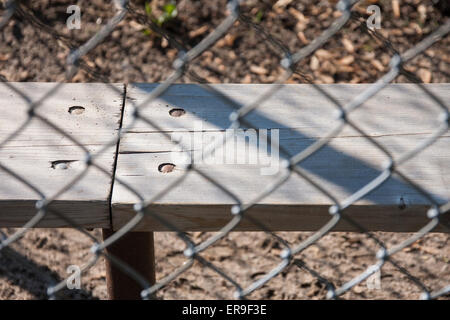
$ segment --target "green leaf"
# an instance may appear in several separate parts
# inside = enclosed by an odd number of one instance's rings
[[[264,13],[260,10],[256,13],[254,21],[257,23],[260,23],[264,15]]]
[[[168,17],[175,17],[177,13],[176,8],[176,4],[172,3],[170,3],[165,5],[164,4],[163,8]]]
[[[145,11],[149,17],[150,16],[152,15],[152,10],[150,4],[149,0],[148,2],[147,0],[145,3]]]

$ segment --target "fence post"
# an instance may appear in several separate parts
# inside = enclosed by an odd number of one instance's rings
[[[107,247],[106,251],[125,262],[136,271],[146,278],[151,284],[155,284],[155,264],[154,243],[153,232],[129,232],[122,237],[115,243]],[[111,300],[130,300],[141,299],[140,293],[143,289],[140,285],[122,271],[114,266],[108,259],[105,259],[106,269],[106,275],[108,298]],[[110,237],[114,232],[110,229],[102,229],[103,239]]]

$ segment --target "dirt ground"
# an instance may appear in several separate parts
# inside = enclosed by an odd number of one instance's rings
[[[280,61],[284,50],[295,52],[313,40],[339,16],[331,1],[259,1],[247,0],[242,5],[243,19],[236,23],[227,35],[199,57],[188,69],[180,82],[205,81],[211,83],[272,83],[281,73]],[[397,8],[392,0],[362,1],[356,11],[367,18],[366,7],[374,3],[380,6],[382,13],[382,28],[376,32],[386,40],[382,42],[365,30],[363,20],[354,20],[311,56],[299,63],[296,74],[289,78],[288,83],[372,83],[386,72],[394,51],[403,52],[442,24],[449,12],[441,10],[430,1],[404,0]],[[84,1],[44,0],[20,5],[22,13],[17,13],[0,32],[0,79],[7,81],[65,81],[65,60],[72,47],[78,47],[99,30],[115,12],[112,1]],[[46,287],[68,277],[66,270],[69,265],[82,265],[89,260],[91,241],[75,229],[35,229],[27,232],[23,238],[0,252],[0,299],[46,299]],[[82,66],[71,82],[162,82],[170,73],[177,51],[170,43],[142,22],[148,18],[142,1],[133,1],[133,8],[138,12],[127,17],[105,40],[83,59]],[[381,271],[381,287],[369,289],[364,281],[344,295],[344,299],[417,299],[422,291],[421,285],[436,290],[450,283],[450,248],[448,235],[431,233],[394,256],[397,265],[387,263]],[[201,256],[223,269],[244,288],[278,264],[282,245],[269,235],[259,232],[234,232],[204,252]],[[305,262],[307,267],[337,286],[353,278],[375,262],[375,253],[379,248],[367,235],[354,233],[330,233],[296,258]],[[186,48],[191,48],[216,27],[226,16],[226,1],[185,1],[177,1],[177,16],[163,22],[161,27]],[[159,292],[158,297],[164,299],[216,299],[233,298],[234,287],[210,270],[197,264]],[[326,286],[304,269],[293,265],[247,298],[254,299],[323,299],[326,294]],[[447,37],[405,66],[421,82],[450,82],[450,37]],[[183,243],[172,233],[156,233],[156,252],[157,278],[161,279],[185,261]],[[82,290],[64,290],[60,298],[106,299],[105,269],[103,261],[99,261],[82,278]],[[82,10],[82,30],[68,30],[65,26],[67,6],[76,2]],[[412,234],[375,233],[389,247],[407,238]],[[280,236],[290,244],[296,244],[305,239],[310,233],[280,232]],[[150,3],[153,17],[163,16],[161,5],[170,1],[155,0]],[[199,243],[212,233],[190,233],[193,239]],[[12,234],[15,229],[1,229],[6,236]],[[406,76],[399,76],[395,82],[408,82]],[[91,233],[101,239],[100,229]],[[407,274],[400,272],[399,268],[407,270]]]

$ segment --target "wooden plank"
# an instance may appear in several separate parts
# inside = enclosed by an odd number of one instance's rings
[[[229,125],[228,117],[233,108],[213,94],[196,85],[173,85],[164,95],[140,109],[140,114],[159,126],[161,131],[140,120],[121,139],[112,203],[113,228],[118,229],[134,216],[132,205],[140,200],[118,181],[131,185],[147,200],[187,173],[181,165],[180,153],[161,132],[183,139],[183,145],[197,156],[203,145],[214,135],[221,136]],[[315,181],[342,201],[379,175],[388,158],[368,141],[367,136],[388,148],[396,158],[431,136],[439,124],[438,118],[441,111],[437,103],[416,86],[411,84],[391,84],[348,117],[364,131],[365,136],[349,127],[338,133],[327,146],[299,165]],[[336,106],[322,94],[324,90],[344,105],[369,85],[286,85],[245,118],[257,129],[271,129],[270,135],[275,138],[278,129],[280,144],[294,154],[301,151],[328,133],[336,124]],[[150,208],[181,230],[191,231],[204,230],[218,230],[231,220],[230,207],[237,202],[198,173],[192,172],[182,182],[153,203]],[[327,211],[332,201],[299,176],[292,175],[284,184],[247,212],[273,230],[316,230],[331,218]],[[346,212],[370,230],[399,231],[416,231],[427,222],[426,213],[429,203],[419,192],[396,177],[391,177],[384,185],[358,201]],[[434,199],[442,204],[449,200],[450,155],[448,131],[439,141],[400,167],[402,171],[413,181],[429,191]],[[271,160],[273,164],[279,163],[275,157],[261,157],[253,164],[196,163],[198,167],[207,173],[245,204],[251,202],[268,185],[279,178],[278,174],[265,176],[261,170],[269,165],[259,160]],[[271,85],[214,85],[213,87],[241,105],[253,101],[269,89]],[[140,105],[157,84],[135,84],[128,88],[124,116],[124,128],[132,122],[133,104]],[[263,150],[251,138],[248,144],[237,144],[236,155],[254,155]],[[148,215],[135,229],[142,231],[169,230]],[[447,103],[450,90],[450,84],[435,84],[424,86]],[[177,165],[171,173],[161,173],[157,168],[165,162]],[[235,230],[259,230],[251,222],[244,220]],[[194,132],[202,132],[205,141],[191,144],[189,139],[194,140]],[[334,230],[348,231],[356,229],[342,221]],[[172,109],[183,109],[185,113],[177,117],[169,115]],[[222,145],[223,154],[229,155],[233,144]],[[445,231],[440,226],[435,231]]]
[[[41,105],[36,109],[36,113],[44,117],[73,137],[91,153],[95,154],[105,145],[114,139],[120,124],[123,101],[123,84],[64,84],[52,95],[45,99]],[[73,142],[35,117],[19,134],[0,147],[0,163],[30,182],[50,198],[66,185],[84,169],[84,160],[86,156],[82,149]],[[103,173],[97,169],[91,167],[85,176],[76,184],[60,196],[49,207],[64,214],[81,225],[88,227],[110,227],[109,201],[116,146],[112,146],[95,159],[96,163],[106,170],[108,174]],[[36,214],[35,202],[41,198],[32,190],[0,168],[0,227],[20,227]],[[4,83],[0,83],[0,143],[25,122],[27,118],[28,103],[16,92]],[[32,102],[38,101],[57,85],[56,83],[8,83],[13,87],[27,95]],[[67,223],[51,213],[40,222],[38,227],[65,227]]]

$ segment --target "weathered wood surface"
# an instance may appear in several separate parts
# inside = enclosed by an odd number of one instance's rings
[[[35,111],[73,137],[94,155],[116,136],[120,124],[123,101],[123,84],[96,84],[63,84],[56,93],[47,97]],[[71,140],[54,130],[35,117],[19,134],[0,147],[0,163],[13,171],[34,185],[47,197],[51,197],[80,173],[84,168],[85,152]],[[95,159],[96,163],[106,170],[108,174],[91,167],[86,175],[75,185],[56,199],[49,207],[67,216],[77,223],[87,227],[110,227],[109,203],[116,146],[112,146]],[[41,197],[32,190],[4,171],[0,169],[0,227],[20,227],[36,214],[35,202]],[[16,92],[12,90],[4,83],[0,83],[0,144],[27,120],[28,103]],[[56,86],[56,83],[8,83],[13,87],[27,95],[32,102],[36,102]],[[67,226],[66,222],[54,215],[50,214],[39,223],[38,227],[56,227]]]
[[[157,129],[139,120],[121,140],[112,199],[112,221],[114,229],[118,229],[134,215],[132,207],[139,200],[118,181],[123,181],[134,187],[147,200],[186,173],[178,163],[180,152],[174,151],[174,144]],[[390,85],[349,117],[369,136],[389,149],[396,157],[428,138],[437,127],[440,110],[436,103],[413,85]],[[119,127],[123,97],[123,85],[92,84],[64,84],[55,94],[46,98],[36,112],[69,133],[94,154],[114,138]],[[85,154],[75,143],[35,118],[21,133],[0,147],[0,163],[32,183],[48,197],[52,196],[84,169]],[[335,107],[321,92],[309,85],[288,85],[246,117],[256,128],[279,129],[280,145],[296,154],[327,134],[335,124]],[[386,157],[358,132],[348,127],[333,138],[329,145],[300,164],[307,174],[341,201],[379,175]],[[175,85],[162,97],[139,112],[155,123],[167,134],[184,138],[199,130],[219,137],[229,125],[228,116],[232,109],[214,95],[195,85]],[[154,203],[151,208],[182,230],[217,230],[231,220],[230,207],[237,202],[197,173],[191,173],[183,182]],[[247,212],[274,230],[316,230],[330,219],[328,212],[331,201],[299,176],[292,175],[285,183]],[[416,231],[428,221],[426,217],[427,200],[415,190],[394,176],[380,188],[357,202],[347,212],[368,229],[391,231]],[[86,227],[111,227],[109,204],[116,146],[112,146],[95,159],[110,174],[105,174],[93,168],[72,188],[58,197],[50,206]],[[401,167],[402,172],[431,193],[438,202],[445,203],[449,198],[449,136],[447,132],[440,140]],[[280,175],[261,175],[266,164],[197,164],[246,205]],[[0,169],[0,227],[20,227],[36,214],[35,203],[40,197],[32,190]],[[0,84],[0,143],[26,120],[28,103],[5,84]],[[215,85],[221,91],[238,103],[248,103],[269,89],[269,85]],[[132,120],[132,103],[140,104],[157,85],[130,85],[123,122],[125,128]],[[321,85],[323,89],[343,105],[368,85]],[[57,84],[9,83],[36,102]],[[450,85],[446,84],[425,86],[448,104]],[[167,230],[148,216],[136,230],[151,231]],[[37,226],[44,227],[67,226],[66,222],[53,215],[49,215]],[[259,148],[251,141],[248,152],[243,152],[243,145],[238,146],[237,154],[257,154]],[[176,163],[175,170],[169,173],[158,172],[161,163]],[[250,221],[243,220],[236,230],[258,230]],[[173,108],[182,108],[187,112],[178,117],[168,114]],[[353,230],[351,226],[341,222],[335,230]],[[229,156],[226,144],[223,154]]]
[[[134,216],[133,204],[139,201],[119,180],[130,185],[148,200],[186,173],[177,161],[180,154],[174,148],[174,144],[157,129],[139,120],[121,139],[112,203],[113,228],[117,230]],[[350,115],[350,119],[370,137],[390,150],[395,158],[430,137],[439,124],[438,117],[441,111],[436,103],[414,84],[392,84],[383,90]],[[279,129],[280,144],[294,154],[301,151],[325,135],[335,126],[336,106],[312,85],[287,85],[245,118],[256,128]],[[310,177],[342,201],[379,175],[387,157],[370,143],[367,138],[350,127],[346,127],[324,148],[299,165]],[[192,137],[192,131],[221,134],[229,125],[228,115],[233,110],[226,103],[197,85],[175,85],[161,97],[140,110],[140,114],[157,124],[165,134]],[[193,171],[182,182],[152,204],[149,209],[160,214],[178,228],[185,231],[218,230],[231,220],[230,208],[237,201]],[[247,212],[273,230],[316,230],[330,219],[328,208],[333,202],[303,179],[294,174],[281,186]],[[370,230],[399,231],[416,231],[427,222],[426,213],[429,202],[413,188],[394,176],[378,189],[358,201],[346,212]],[[450,159],[449,136],[447,132],[436,143],[402,166],[400,170],[412,180],[430,192],[436,201],[444,204],[449,198]],[[262,164],[196,164],[231,192],[244,204],[248,203],[279,175],[261,175]],[[213,85],[216,89],[240,104],[251,102],[269,89],[269,85]],[[123,121],[126,128],[132,121],[133,104],[140,105],[157,85],[139,84],[128,87]],[[320,85],[320,89],[325,91],[344,105],[369,85]],[[447,104],[450,96],[450,84],[434,84],[425,86]],[[168,229],[148,215],[135,230],[160,231]],[[258,230],[257,226],[244,219],[235,230]],[[165,162],[177,165],[171,173],[162,173],[157,168]],[[249,152],[245,153],[243,145],[239,145],[237,154],[256,154],[257,145],[250,143]],[[349,231],[355,229],[343,221],[334,230]],[[187,112],[178,117],[171,116],[169,110],[180,108]],[[183,144],[189,149],[199,150],[199,145]],[[227,143],[223,154],[228,154]],[[446,231],[439,226],[435,231]]]

